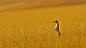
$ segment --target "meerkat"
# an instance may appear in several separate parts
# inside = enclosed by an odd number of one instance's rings
[[[59,25],[58,20],[55,20],[54,23],[56,23],[55,30],[56,31],[58,35],[62,35],[61,34],[59,30]]]

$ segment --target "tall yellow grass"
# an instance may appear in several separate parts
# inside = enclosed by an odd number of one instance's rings
[[[86,46],[86,4],[82,5],[78,5],[70,6],[57,7],[49,8],[38,9],[28,10],[20,11],[8,12],[0,13],[0,48],[85,48]],[[58,37],[57,33],[54,30],[55,23],[54,25],[53,21],[57,19],[59,21],[60,27],[61,36]]]

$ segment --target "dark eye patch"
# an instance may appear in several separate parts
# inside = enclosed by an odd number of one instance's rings
[[[56,21],[57,23],[57,20]]]

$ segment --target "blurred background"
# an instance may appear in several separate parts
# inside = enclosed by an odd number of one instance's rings
[[[85,4],[86,2],[86,0],[0,0],[0,12],[12,11],[19,10],[32,9],[39,8],[52,7],[59,6],[72,5],[81,4]]]

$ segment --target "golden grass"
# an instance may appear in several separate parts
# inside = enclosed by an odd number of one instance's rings
[[[40,9],[28,10],[20,11],[8,12],[0,13],[0,48],[85,48],[86,46],[86,4],[82,4],[84,5],[67,6],[60,7],[46,8]],[[55,19],[59,20],[60,28],[61,36],[58,37],[57,33],[54,30],[55,23],[54,25],[53,21],[55,20],[57,20]]]

